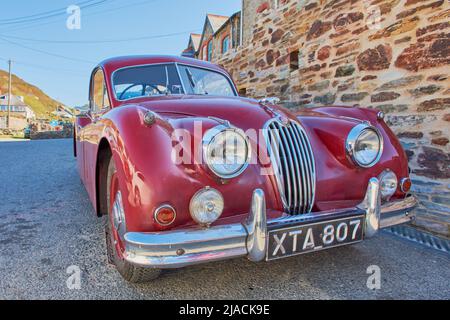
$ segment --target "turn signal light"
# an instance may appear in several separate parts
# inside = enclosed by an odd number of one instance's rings
[[[410,178],[403,178],[401,182],[401,191],[405,193],[407,193],[411,190],[412,184]]]
[[[160,207],[155,211],[154,217],[157,223],[161,225],[162,226],[167,226],[171,224],[175,221],[176,217],[176,212],[174,208],[169,205],[165,205]]]

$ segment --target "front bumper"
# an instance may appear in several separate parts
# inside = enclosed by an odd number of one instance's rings
[[[243,223],[205,228],[196,228],[156,233],[126,233],[124,237],[125,249],[124,256],[127,261],[135,265],[153,268],[178,268],[191,265],[246,256],[252,261],[257,262],[264,260],[266,255],[268,230],[275,230],[287,227],[307,224],[347,217],[365,215],[364,239],[373,237],[380,229],[409,222],[415,218],[411,212],[417,205],[416,197],[410,196],[402,200],[381,205],[381,200],[378,179],[372,178],[369,183],[365,199],[360,205],[354,208],[295,216],[287,216],[267,221],[266,216],[265,197],[263,191],[259,189],[254,192],[249,216],[247,221]]]

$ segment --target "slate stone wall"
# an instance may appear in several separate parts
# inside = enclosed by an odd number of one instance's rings
[[[294,109],[331,104],[370,107],[384,111],[387,116],[387,122],[400,138],[410,160],[415,191],[422,201],[416,226],[446,236],[450,235],[450,47],[450,0],[314,0],[244,0],[243,17],[244,45],[239,49],[215,60],[231,72],[241,92],[256,98],[278,95],[287,107]]]

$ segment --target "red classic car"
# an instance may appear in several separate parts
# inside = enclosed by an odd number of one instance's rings
[[[192,59],[163,56],[139,56],[109,59],[99,64],[92,73],[90,88],[90,109],[77,117],[74,148],[80,174],[98,216],[107,216],[106,235],[109,261],[115,265],[122,276],[130,282],[149,281],[158,276],[162,269],[183,267],[195,264],[245,256],[255,262],[273,260],[359,242],[373,236],[382,228],[408,222],[413,218],[411,211],[418,203],[409,193],[411,184],[406,156],[398,140],[383,120],[384,114],[371,109],[335,106],[304,109],[294,113],[275,105],[274,99],[256,100],[240,97],[229,74],[219,66]]]

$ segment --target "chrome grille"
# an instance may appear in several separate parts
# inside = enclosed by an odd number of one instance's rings
[[[298,123],[291,121],[287,124],[282,123],[277,119],[269,122],[264,131],[269,154],[276,179],[286,213],[294,215],[309,213],[311,212],[314,204],[316,182],[315,161],[310,142],[304,130]]]

